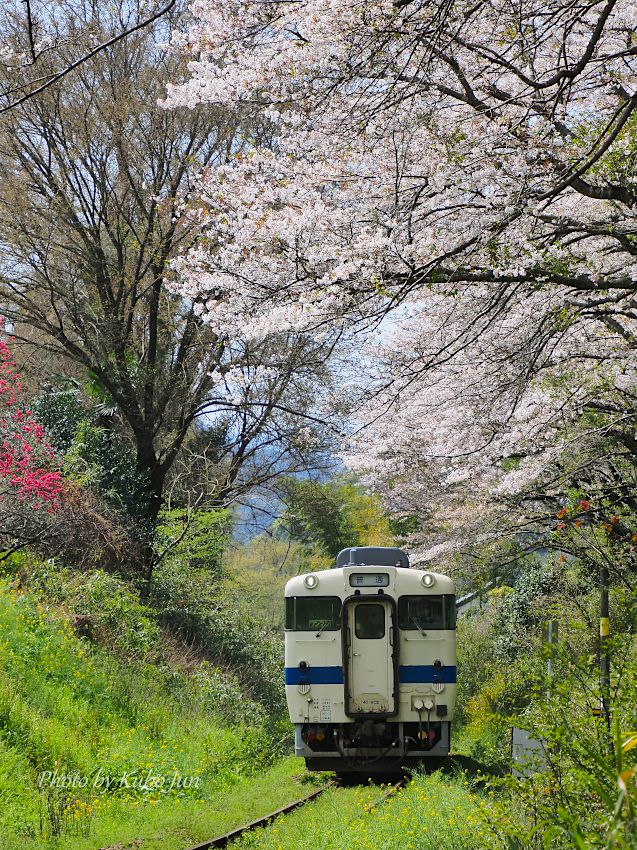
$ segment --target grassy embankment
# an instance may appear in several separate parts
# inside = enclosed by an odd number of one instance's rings
[[[191,677],[147,662],[119,659],[107,650],[77,637],[66,619],[5,582],[0,585],[0,848],[94,848],[145,837],[144,847],[179,848],[240,823],[257,812],[264,813],[301,794],[291,775],[299,765],[280,763],[271,775],[259,776],[272,765],[272,743],[261,726],[231,726],[214,714],[215,696],[208,698]]]

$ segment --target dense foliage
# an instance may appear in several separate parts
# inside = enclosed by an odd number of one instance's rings
[[[39,421],[45,429],[51,443],[64,459],[63,464],[64,473],[85,487],[95,490],[110,504],[132,517],[142,521],[147,516],[150,497],[150,488],[146,473],[136,467],[135,453],[113,426],[112,417],[105,416],[99,406],[82,397],[78,389],[49,388],[48,392],[35,399],[34,410]]]
[[[286,479],[281,486],[285,507],[276,524],[293,539],[305,544],[308,549],[315,547],[332,563],[341,549],[351,546],[370,545],[394,545],[391,525],[384,513],[377,498],[346,478],[342,477],[321,482],[299,479]]]
[[[611,594],[611,628],[614,636],[609,643],[612,715],[607,718],[600,712],[599,659],[599,597],[585,560],[532,561],[515,586],[492,593],[484,609],[458,621],[460,702],[458,743],[495,771],[508,770],[511,727],[523,728],[537,743],[540,755],[518,754],[517,774],[492,781],[493,798],[484,810],[494,831],[507,846],[519,848],[633,848],[635,821],[635,768],[633,734],[637,721],[635,710],[635,684],[637,680],[637,658],[634,637],[637,614],[634,593],[617,585]],[[546,626],[549,618],[559,627],[557,640],[548,644]]]

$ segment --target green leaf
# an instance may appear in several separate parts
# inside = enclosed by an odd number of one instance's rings
[[[637,746],[637,731],[625,733],[626,736],[623,742],[622,747],[622,751],[627,752]]]

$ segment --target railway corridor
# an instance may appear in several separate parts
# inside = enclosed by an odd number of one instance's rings
[[[435,774],[409,780],[403,788],[369,784],[347,788],[330,786],[320,797],[289,814],[281,816],[266,826],[246,833],[231,844],[233,850],[380,850],[477,850],[500,847],[483,814],[488,798],[471,791],[463,775],[449,776]]]

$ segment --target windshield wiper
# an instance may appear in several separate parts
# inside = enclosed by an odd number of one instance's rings
[[[423,637],[427,637],[425,630],[415,617],[412,616],[410,619],[417,627],[420,631]]]

